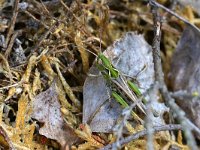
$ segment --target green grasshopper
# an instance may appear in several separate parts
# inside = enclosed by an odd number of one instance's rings
[[[101,53],[97,56],[97,67],[107,81],[112,82],[118,87],[131,99],[135,102],[137,101],[137,96],[141,96],[142,95],[139,89],[134,83],[130,81],[126,81],[122,75],[120,74],[119,70],[118,70],[115,68],[107,57]],[[112,95],[123,107],[127,107],[128,105],[125,100],[117,95],[112,93]],[[143,104],[142,108],[138,103],[138,106],[141,110],[144,114],[145,112],[145,107]],[[101,63],[98,61],[101,60]],[[133,92],[130,91],[133,90]]]
[[[116,79],[121,76],[119,70],[118,70],[115,68],[107,57],[101,53],[98,55],[98,59],[97,61],[98,63],[97,68],[102,72],[104,73],[102,74],[107,78],[105,79],[109,78],[112,79]],[[137,96],[141,96],[142,94],[139,89],[138,86],[129,80],[127,80],[127,82],[128,86],[132,89]],[[98,60],[100,59],[102,63],[102,64],[100,67]],[[105,69],[108,74],[104,74],[106,73],[102,71],[104,70],[105,71]]]
[[[122,91],[127,96],[135,103],[136,103],[140,110],[145,114],[145,109],[146,109],[143,103],[139,103],[138,101],[138,97],[142,96],[142,95],[138,87],[134,83],[130,81],[126,81],[126,80],[122,75],[119,70],[117,70],[108,58],[102,53],[101,52],[97,55],[92,52],[88,50],[86,51],[88,51],[97,57],[97,62],[96,64],[98,69],[101,73],[106,81],[112,85],[115,85],[115,88]],[[124,96],[120,96],[117,92],[112,91],[112,97],[124,108],[129,106],[127,102],[122,98]],[[141,122],[143,121],[133,112],[132,113],[133,117]]]
[[[121,75],[119,70],[116,69],[108,58],[102,53],[101,52],[98,56],[97,54],[97,67],[103,76],[106,81],[110,83],[114,83],[115,87],[116,88],[122,91],[135,103],[137,104],[137,105],[144,114],[145,112],[145,106],[140,104],[138,104],[138,97],[142,96],[142,95],[139,89],[134,83],[130,81],[126,81],[122,75]],[[112,92],[112,97],[124,108],[129,106],[127,102],[122,98],[124,96],[120,96],[117,92],[113,91]],[[142,123],[143,122],[141,118],[135,113],[132,110],[132,114],[134,118]]]

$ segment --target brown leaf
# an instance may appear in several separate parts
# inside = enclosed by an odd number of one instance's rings
[[[71,144],[76,141],[77,137],[72,129],[64,123],[64,121],[61,115],[62,115],[60,110],[61,106],[58,99],[58,95],[56,92],[56,86],[55,82],[53,82],[50,88],[47,90],[41,93],[34,98],[33,105],[33,112],[32,117],[36,119],[40,122],[42,122],[45,124],[44,125],[39,131],[40,134],[45,136],[48,138],[56,140],[63,146],[67,144]]]
[[[171,84],[173,91],[185,90],[189,93],[200,93],[200,53],[199,49],[200,45],[199,41],[200,39],[200,34],[194,29],[190,27],[187,27],[183,33],[181,38],[173,55],[172,60],[170,74],[170,78]],[[200,128],[200,101],[198,100],[197,100],[191,98],[184,97],[177,99],[177,102],[182,109],[186,112],[186,116],[196,125]]]

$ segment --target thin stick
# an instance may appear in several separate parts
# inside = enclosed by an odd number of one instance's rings
[[[28,11],[26,11],[28,10],[22,11],[30,17],[37,22],[41,24],[47,29],[51,28],[50,27],[40,20],[38,19]]]
[[[166,11],[177,18],[183,21],[183,22],[197,30],[199,33],[200,31],[200,29],[198,27],[191,23],[186,19],[180,16],[176,13],[162,5],[153,0],[149,0],[150,5],[152,5],[153,7],[153,5],[162,9]]]
[[[151,97],[147,103],[146,107],[147,109],[146,108],[146,113],[145,126],[147,130],[147,146],[146,144],[147,150],[154,150],[154,146],[153,142],[154,136],[154,130],[152,129],[153,125],[152,123],[153,119],[152,106],[153,105],[152,102]],[[155,87],[152,89],[155,90]]]
[[[11,83],[15,83],[14,82],[11,70],[9,64],[7,60],[4,56],[4,55],[0,53],[0,61],[2,59],[8,72],[9,78]]]
[[[6,131],[5,129],[6,128],[2,126],[4,125],[0,125],[0,132],[1,136],[3,136],[7,143],[8,143],[9,147],[10,150],[15,150],[14,146],[13,145],[12,141],[9,137],[9,136]],[[4,149],[4,148],[3,147],[3,149]]]
[[[74,18],[78,21],[79,24],[80,22],[81,27],[83,27],[86,25],[82,23],[78,18],[70,9],[63,1],[64,0],[59,0],[62,5],[63,5],[65,9],[71,13]],[[84,34],[88,35],[92,37],[92,35],[86,30],[84,29],[86,28],[81,28],[83,29],[79,31],[81,31],[81,33],[86,33]]]
[[[113,145],[112,149],[119,149],[123,146],[120,144],[120,139],[122,138],[123,130],[123,129],[127,122],[129,116],[130,116],[132,109],[136,106],[136,102],[135,102],[129,107],[124,109],[122,115],[123,118],[120,124],[116,125],[114,128],[114,134],[116,135],[117,139],[115,143]]]
[[[154,132],[167,131],[178,130],[182,130],[182,126],[181,125],[173,124],[168,124],[170,125],[155,126],[152,128]],[[119,144],[122,146],[130,142],[146,135],[147,135],[147,130],[145,129],[141,131],[129,136],[128,137],[123,139],[124,140],[119,141]],[[110,144],[106,146],[105,147],[100,149],[101,150],[107,150],[112,148],[112,146],[113,146],[117,143],[112,143],[114,144]]]
[[[153,47],[153,57],[155,73],[155,78],[158,83],[159,83],[160,87],[160,91],[167,105],[170,107],[177,117],[177,118],[180,122],[185,132],[185,134],[188,144],[189,145],[191,149],[196,150],[198,149],[196,144],[195,139],[191,131],[192,129],[192,127],[188,124],[188,120],[185,116],[185,113],[179,107],[175,102],[175,101],[170,95],[166,85],[164,81],[164,75],[162,69],[160,53],[160,48],[161,30],[161,18],[157,10],[157,5],[154,4],[158,4],[154,2],[156,1],[150,0],[150,4],[152,8],[152,11],[154,23],[154,39],[152,49]]]
[[[8,59],[8,57],[10,54],[12,50],[13,45],[15,41],[15,40],[17,37],[19,33],[20,32],[13,32],[15,33],[11,36],[10,41],[4,54],[5,58]]]
[[[15,0],[14,6],[13,17],[12,17],[8,32],[6,37],[6,41],[4,46],[5,46],[6,49],[10,40],[10,38],[14,30],[14,27],[18,13],[18,8],[19,0]]]
[[[183,99],[185,98],[189,100],[195,101],[195,102],[200,100],[200,96],[199,95],[195,95],[186,91],[187,90],[178,90],[180,91],[171,92],[170,94],[173,98],[181,100],[185,100]]]
[[[20,82],[10,85],[2,87],[0,87],[0,91],[6,89],[10,89],[8,88],[15,87],[21,85],[22,82]]]
[[[57,24],[57,22],[56,22],[43,34],[40,38],[39,40],[38,38],[38,42],[29,55],[29,58],[32,54],[33,53],[35,52],[38,51],[39,47],[41,46],[43,42],[47,37],[50,33],[51,34],[52,31],[56,28]]]

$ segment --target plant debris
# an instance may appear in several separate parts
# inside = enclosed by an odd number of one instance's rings
[[[70,127],[66,125],[62,116],[61,110],[61,106],[59,102],[58,95],[56,90],[56,86],[55,82],[53,82],[50,88],[43,92],[39,94],[34,98],[32,106],[33,112],[31,116],[33,118],[44,124],[39,130],[39,132],[42,136],[43,135],[48,138],[56,140],[63,146],[67,144],[68,145],[75,143],[77,139],[78,138]]]
[[[175,114],[174,110],[166,106],[165,96],[158,90],[162,84],[158,86],[155,79],[156,68],[151,48],[155,49],[153,33],[160,22],[154,23],[155,19],[151,11],[154,7],[158,7],[157,11],[162,19],[162,30],[156,33],[162,32],[160,43],[162,66],[165,77],[166,84],[170,84],[170,80],[167,76],[171,69],[170,63],[172,58],[184,65],[184,60],[178,61],[173,54],[174,50],[180,48],[183,44],[176,46],[182,33],[186,34],[189,29],[184,30],[187,24],[198,31],[199,21],[199,16],[192,7],[182,5],[169,0],[158,0],[161,5],[171,9],[172,13],[156,5],[155,1],[112,0],[108,1],[78,0],[21,0],[0,0],[0,7],[0,149],[39,149],[96,149],[105,147],[135,149],[145,149],[153,143],[155,149],[188,149],[196,139],[188,140],[189,131],[179,125],[179,120],[169,113]],[[97,55],[102,52],[109,58],[119,71],[132,77],[137,76],[140,89],[147,100],[146,109],[146,115],[137,113],[145,124],[137,124],[135,120],[130,121],[130,108],[123,109],[112,98],[110,107],[107,84],[100,76],[92,77],[88,74],[99,75],[98,70],[93,66]],[[189,72],[185,81],[193,81],[190,75],[195,75]],[[190,124],[189,129],[194,129],[198,133],[199,129]],[[181,70],[181,64],[178,68],[174,67],[176,71]],[[188,93],[193,97],[199,93]],[[145,94],[152,90],[154,94]],[[189,33],[193,36],[200,33]],[[173,92],[169,97],[178,94]],[[189,115],[186,124],[191,119]],[[90,78],[92,84],[87,83]],[[178,134],[172,130],[178,130]],[[181,133],[187,133],[184,137]],[[179,53],[174,54],[184,56]],[[172,87],[177,85],[169,85]],[[102,107],[98,108],[103,103]]]
[[[193,98],[186,96],[187,97],[180,96],[177,101],[181,108],[187,112],[187,116],[199,127],[200,127],[200,114],[199,109],[200,111],[199,96],[200,91],[199,88],[199,67],[198,63],[200,59],[199,46],[200,48],[199,41],[200,35],[191,28],[187,27],[183,33],[180,40],[176,50],[172,58],[172,66],[170,71],[171,71],[169,75],[171,80],[171,84],[174,91],[178,91],[181,90],[186,91],[192,95],[196,96]],[[177,54],[177,53],[182,53],[178,55]]]
[[[121,71],[121,73],[130,78],[136,80],[142,93],[146,92],[154,82],[154,72],[152,56],[152,49],[144,39],[142,35],[138,35],[134,33],[127,33],[124,37],[117,41],[111,46],[106,49],[103,53],[110,59],[117,69]],[[110,103],[109,99],[109,95],[111,95],[110,91],[108,91],[109,87],[101,76],[100,73],[96,67],[96,64],[94,63],[89,72],[90,77],[87,77],[83,88],[83,94],[84,98],[83,105],[83,122],[89,124],[93,132],[111,132],[117,120],[121,114],[122,108],[116,101],[112,99]],[[158,101],[157,92],[151,94],[151,98],[153,98],[152,109],[156,114],[153,120],[153,124],[164,124],[164,121],[162,117],[163,113],[168,111],[167,107],[163,104]],[[145,97],[149,100],[149,95]]]

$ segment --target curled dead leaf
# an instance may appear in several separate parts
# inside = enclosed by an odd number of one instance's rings
[[[36,119],[40,122],[44,123],[44,126],[39,129],[39,133],[42,135],[46,136],[48,138],[53,139],[60,143],[62,145],[60,146],[65,146],[66,144],[70,144],[74,143],[77,139],[77,137],[74,132],[70,127],[66,125],[62,117],[61,111],[60,110],[61,106],[59,102],[58,95],[56,91],[56,84],[54,80],[50,88],[36,96],[33,101],[33,110],[32,117]]]

